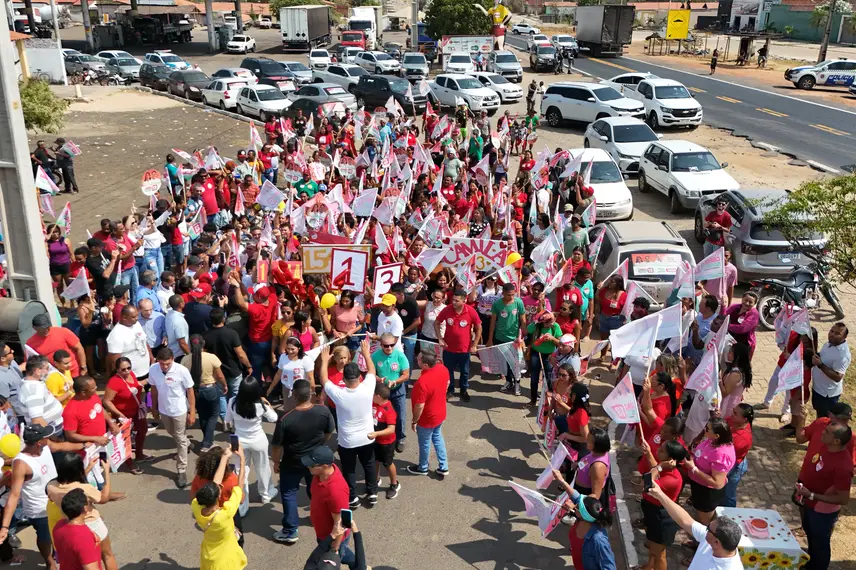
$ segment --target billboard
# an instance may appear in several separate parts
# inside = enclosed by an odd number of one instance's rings
[[[442,55],[447,55],[465,53],[467,54],[480,52],[486,54],[493,50],[494,37],[489,35],[482,36],[468,35],[463,36],[442,36],[440,43],[440,50]]]

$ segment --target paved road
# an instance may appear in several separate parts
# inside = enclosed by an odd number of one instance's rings
[[[657,65],[626,57],[610,59],[580,57],[576,60],[575,67],[581,72],[603,79],[630,72],[646,72],[683,82],[704,107],[705,122],[717,127],[734,129],[736,133],[749,135],[754,141],[766,143],[804,159],[812,160],[835,169],[856,162],[850,148],[856,129],[856,113],[804,100],[693,73]],[[508,36],[507,43],[525,51],[526,41],[524,37]]]

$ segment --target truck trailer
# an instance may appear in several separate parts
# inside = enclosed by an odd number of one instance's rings
[[[624,46],[630,44],[632,39],[632,28],[635,16],[635,6],[623,5],[598,5],[596,6],[578,6],[576,13],[576,37],[579,47],[583,50],[588,50],[588,54],[596,57],[605,55],[618,56],[622,55]]]
[[[319,5],[303,5],[299,6],[281,8],[279,15],[283,48],[287,50],[308,51],[314,48],[330,44],[331,35],[331,25],[328,6]]]

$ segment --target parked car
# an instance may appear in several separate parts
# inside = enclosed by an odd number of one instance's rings
[[[602,149],[586,148],[569,150],[573,160],[582,155],[582,164],[581,173],[584,177],[591,165],[590,185],[593,189],[596,202],[596,214],[597,220],[623,220],[632,219],[634,209],[632,196],[616,163],[608,153]]]
[[[174,71],[169,77],[167,91],[173,94],[183,96],[188,99],[202,100],[202,90],[210,83],[211,79],[208,75],[201,71],[197,70],[182,70]]]
[[[541,100],[541,114],[546,117],[549,124],[554,127],[558,127],[566,120],[588,123],[598,119],[610,116],[627,116],[644,119],[644,108],[639,102],[626,98],[613,88],[593,83],[569,82],[557,82],[548,86]]]
[[[644,106],[648,123],[654,130],[661,126],[689,126],[692,131],[701,124],[703,116],[702,107],[682,83],[673,80],[658,78],[640,80],[636,90],[626,90],[627,96],[641,102]]]
[[[439,106],[456,107],[461,100],[473,111],[487,110],[490,116],[495,114],[500,104],[499,96],[492,90],[485,87],[476,79],[468,75],[454,74],[440,74],[432,81],[428,82],[433,100]]]
[[[175,70],[163,64],[156,64],[148,62],[144,62],[140,68],[139,79],[141,86],[148,87],[160,91],[168,89],[169,77]]]
[[[270,16],[262,16],[257,20],[257,24],[260,29],[270,29],[272,26],[272,20]]]
[[[797,67],[787,69],[784,74],[785,79],[793,83],[795,87],[802,89],[812,89],[815,85],[834,86],[848,86],[853,85],[856,78],[856,61],[841,59],[839,60],[828,60],[817,64]]]
[[[293,75],[295,77],[298,84],[306,84],[312,82],[312,71],[307,66],[300,62],[294,61],[283,61],[282,63]]]
[[[191,69],[191,64],[180,57],[174,54],[169,50],[155,50],[157,51],[145,54],[144,58],[147,62],[164,64],[176,70]]]
[[[202,100],[204,104],[216,106],[224,110],[236,108],[238,96],[242,88],[250,86],[255,84],[244,78],[236,77],[228,78],[214,78],[202,91]]]
[[[630,117],[606,117],[591,123],[587,128],[584,134],[584,147],[589,148],[600,148],[606,151],[619,166],[622,173],[638,173],[640,157],[651,143],[659,140],[661,135],[656,134],[646,123],[638,119]]]
[[[443,66],[444,64],[443,71],[447,73],[470,74],[475,71],[475,66],[469,54],[459,53],[461,54],[451,54],[444,59]]]
[[[633,72],[619,75],[606,80],[601,81],[601,84],[610,86],[622,93],[625,94],[625,90],[629,90],[636,91],[639,83],[644,80],[657,78],[656,75],[648,73]]]
[[[403,46],[399,43],[393,42],[385,42],[383,45],[383,51],[391,57],[400,61],[403,50]]]
[[[107,61],[111,59],[131,59],[136,60],[137,64],[141,64],[143,62],[128,52],[121,50],[106,50],[98,52],[95,56],[103,59]]]
[[[382,75],[368,75],[360,77],[358,83],[353,87],[352,92],[356,97],[358,106],[370,110],[380,106],[385,106],[391,95],[401,106],[405,113],[417,115],[424,112],[427,104],[427,97],[420,94],[418,89],[413,89],[408,81],[401,78]],[[408,88],[413,98],[407,97]]]
[[[731,216],[733,224],[731,231],[726,236],[726,246],[732,253],[732,262],[738,271],[738,281],[745,282],[760,278],[781,278],[789,276],[795,265],[807,265],[812,261],[804,251],[797,250],[785,238],[781,231],[764,223],[765,215],[788,198],[788,191],[777,189],[743,189],[727,191],[699,201],[694,216],[694,237],[700,244],[705,241],[704,218],[716,208],[715,203],[721,198],[727,202],[727,211]],[[819,234],[805,235],[804,247],[815,254],[823,250],[826,243],[824,236]]]
[[[284,64],[265,57],[247,57],[241,62],[240,67],[251,71],[257,78],[259,84],[275,86],[282,91],[294,91],[297,78]]]
[[[324,69],[332,63],[330,53],[325,49],[314,49],[309,52],[309,67],[311,70]]]
[[[561,53],[565,49],[571,50],[575,55],[579,53],[579,46],[574,36],[568,35],[554,35],[550,37],[551,45],[556,48],[557,52]]]
[[[224,68],[217,71],[211,75],[212,79],[223,78],[237,78],[247,81],[247,85],[258,83],[258,79],[254,73],[248,69],[237,67],[235,68]]]
[[[670,211],[677,214],[696,207],[699,200],[730,190],[737,190],[741,186],[723,169],[729,165],[725,163],[720,164],[709,150],[692,142],[677,140],[653,142],[642,155],[639,170],[638,191],[645,193],[652,189],[670,197]]]
[[[530,25],[526,23],[517,23],[512,28],[512,34],[540,34],[540,29],[536,27]]]
[[[131,81],[138,80],[140,74],[141,64],[134,58],[112,58],[107,60],[106,68],[109,73],[118,75],[123,78]]]
[[[65,69],[68,74],[79,72],[93,71],[97,73],[102,73],[106,72],[106,64],[104,60],[88,54],[82,54],[80,55],[69,55],[65,56]]]
[[[378,51],[364,51],[357,54],[355,58],[355,63],[365,69],[370,73],[380,74],[387,73],[399,73],[401,66],[399,62],[384,52]]]
[[[256,43],[255,39],[248,35],[235,35],[227,43],[226,50],[230,53],[241,53],[245,54],[256,50]]]
[[[403,55],[401,63],[401,68],[400,72],[401,76],[411,81],[417,81],[428,78],[430,69],[428,62],[424,54],[415,52],[408,52]]]
[[[359,82],[359,78],[369,74],[362,68],[353,64],[332,64],[324,70],[313,70],[313,79],[315,83],[329,83],[336,84],[351,92],[354,86]]]
[[[64,57],[70,55],[83,55],[81,54],[83,53],[78,50],[70,48],[62,48],[62,52]]]
[[[269,116],[279,117],[282,112],[291,106],[291,101],[276,87],[268,85],[257,85],[244,87],[239,92],[236,103],[236,109],[239,114],[256,117],[265,123]]]
[[[341,62],[353,64],[356,64],[356,57],[362,50],[356,47],[344,47],[340,61]]]
[[[292,101],[302,98],[313,100],[317,104],[333,102],[341,102],[348,108],[352,110],[357,110],[356,97],[340,85],[333,83],[316,83],[303,86],[296,91],[288,94],[288,98]]]
[[[546,35],[542,34],[535,34],[531,35],[527,41],[527,48],[531,53],[536,46],[543,45],[550,45],[550,41]]]
[[[522,67],[516,55],[510,51],[501,50],[488,53],[487,70],[501,75],[509,80],[521,84],[523,75]]]
[[[689,246],[677,231],[664,221],[626,221],[598,224],[589,230],[590,239],[594,240],[604,231],[604,238],[597,259],[593,281],[598,282],[613,273],[622,262],[628,261],[628,278],[634,281],[658,303],[651,306],[655,311],[663,307],[672,291],[672,284],[677,268],[685,262],[695,268],[695,261]]]
[[[494,91],[499,95],[501,103],[512,103],[519,100],[523,97],[523,91],[521,87],[511,83],[504,77],[496,73],[486,72],[474,72],[470,74],[481,82],[483,86]]]
[[[554,69],[557,56],[558,58],[556,48],[551,45],[535,45],[530,54],[530,67],[536,73],[543,69],[550,70]]]

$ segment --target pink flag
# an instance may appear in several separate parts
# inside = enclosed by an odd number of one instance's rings
[[[42,207],[42,211],[52,217],[57,217],[53,207],[52,198],[52,194],[40,194],[40,202]]]
[[[583,178],[583,183],[585,186],[589,186],[590,184],[591,177],[593,168],[593,157],[590,161]]]
[[[383,227],[379,225],[376,229],[375,236],[375,244],[377,247],[377,255],[383,254],[391,248],[383,230]]]
[[[67,236],[71,230],[71,207],[70,202],[67,202],[63,209],[60,213],[56,221],[56,225],[62,227],[65,235]]]
[[[596,223],[596,200],[593,199],[591,204],[583,211],[582,216],[582,220],[584,227],[593,227]]]
[[[687,381],[685,389],[696,390],[706,390],[714,383],[718,381],[718,374],[717,372],[719,357],[716,351],[705,351],[698,366]]]
[[[724,247],[720,247],[697,263],[693,271],[693,280],[697,282],[704,280],[718,279],[724,277]]]
[[[426,274],[431,274],[447,254],[448,250],[447,248],[442,249],[424,248],[414,261],[425,270]]]
[[[35,178],[35,186],[40,189],[53,194],[57,194],[60,190],[53,180],[40,165],[38,166]]]
[[[470,293],[475,288],[477,279],[475,262],[476,260],[476,256],[471,256],[468,262],[459,268],[459,272],[456,274],[456,278],[462,285],[466,293]]]
[[[629,281],[626,290],[626,297],[624,306],[620,314],[628,321],[630,320],[630,316],[634,308],[633,301],[639,296],[640,288],[638,284],[634,281]]]
[[[550,502],[541,494],[509,480],[509,484],[524,501],[526,515],[536,517],[538,521],[539,528],[544,532],[548,529],[553,518],[553,511]]]
[[[369,223],[369,219],[364,219],[361,223],[357,230],[355,234],[353,244],[359,244],[363,243]]]
[[[635,424],[640,422],[640,415],[630,373],[628,372],[620,381],[611,392],[604,400],[602,405],[604,410],[616,424]]]
[[[263,146],[263,142],[255,126],[254,122],[250,121],[250,145],[257,150]]]

